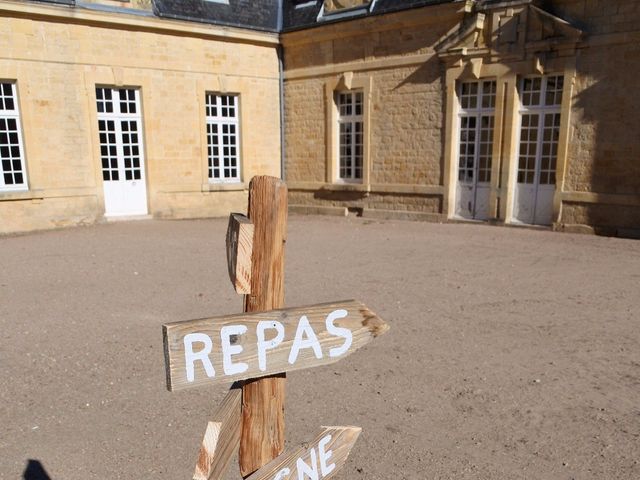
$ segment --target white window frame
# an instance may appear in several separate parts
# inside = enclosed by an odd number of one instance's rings
[[[525,76],[518,81],[519,109],[517,149],[515,176],[515,182],[532,185],[556,185],[557,179],[558,153],[560,138],[555,141],[555,152],[553,161],[554,169],[544,169],[545,173],[553,172],[554,181],[539,183],[542,170],[543,145],[544,141],[545,117],[550,114],[559,116],[558,125],[552,126],[558,129],[558,138],[562,124],[561,111],[564,89],[564,74],[550,74],[545,75]],[[524,115],[538,115],[538,122],[536,130],[536,150],[534,161],[532,182],[520,182],[519,178],[521,170],[520,165],[522,150],[522,141],[523,119]],[[528,105],[524,103],[524,81],[540,79],[541,83],[539,94],[540,98],[536,104]],[[546,99],[548,84],[550,78],[562,79],[563,84],[561,90],[555,90],[554,99],[555,103],[548,105]],[[524,172],[532,171],[527,168]],[[559,99],[556,98],[559,91]]]
[[[116,181],[145,181],[144,165],[145,161],[144,152],[141,105],[139,88],[99,86],[96,87],[98,125],[102,122],[113,122],[114,128],[113,132],[99,130],[99,134],[104,134],[114,133],[116,142],[99,142],[101,151],[100,158],[100,164],[103,182]],[[105,168],[103,162],[104,156],[101,148],[115,146],[116,152],[116,167],[111,166],[111,158],[115,156],[109,153],[109,167]],[[111,100],[107,101],[98,97],[98,90],[111,91]],[[122,122],[132,122],[136,124],[136,131],[123,130]],[[134,144],[131,140],[125,144],[124,137],[137,134],[138,140]],[[120,91],[127,91],[127,97],[124,101],[120,97]],[[127,104],[126,111],[121,108],[121,101]],[[112,108],[111,112],[106,111],[106,107],[109,102]],[[129,112],[130,105],[135,105],[135,112]],[[125,167],[127,158],[132,162],[129,167]],[[125,155],[125,146],[130,149],[129,155]],[[105,179],[105,170],[109,171],[109,178]],[[138,167],[133,163],[136,156],[138,160]],[[114,171],[118,173],[118,179],[113,178]],[[137,148],[137,155],[133,151],[133,147]],[[132,178],[126,178],[129,172]],[[101,104],[104,111],[99,111]],[[129,96],[133,91],[133,99]]]
[[[475,184],[482,183],[491,184],[493,160],[492,155],[495,132],[495,108],[497,96],[497,82],[493,78],[470,81],[460,81],[458,87],[459,108],[458,112],[457,147],[457,181],[469,184]],[[473,175],[470,180],[466,173],[471,169],[467,166],[461,167],[462,146],[463,118],[475,118],[476,125],[473,129],[467,128],[474,131]],[[489,168],[481,169],[481,147],[483,143],[488,146]],[[475,95],[463,95],[463,88],[465,84],[477,84],[477,91]],[[469,99],[476,98],[476,107],[465,107],[464,102],[465,97]],[[482,124],[483,117],[491,117],[491,126],[483,129]],[[483,88],[485,84],[493,84],[493,88],[489,95],[485,95]],[[481,138],[483,130],[489,131],[489,140],[484,143]],[[480,170],[484,170],[488,170],[488,179],[480,180]],[[488,96],[490,104],[486,107],[482,105]],[[460,179],[461,171],[465,172],[464,179]],[[464,156],[469,156],[467,151]]]
[[[0,138],[0,192],[26,191],[29,189],[22,134],[16,83],[11,81],[0,81],[0,121],[7,128],[0,128],[0,133],[6,135],[6,144]],[[5,181],[5,174],[11,174],[15,181],[15,174],[18,173],[22,175],[22,182],[7,184]],[[15,120],[15,130],[10,133],[17,133],[17,143],[11,141],[9,130],[7,125],[10,120]],[[11,162],[11,172],[5,172],[4,166],[6,162]],[[18,148],[18,157],[14,156],[11,150],[16,147]],[[8,100],[14,105],[12,109],[5,108]],[[19,163],[19,169],[15,169],[14,165],[17,160]],[[9,91],[7,95],[7,88]]]
[[[209,183],[216,184],[234,184],[242,182],[240,141],[240,100],[238,94],[225,94],[213,92],[205,92],[205,101],[206,132],[207,146],[207,174]],[[228,145],[224,144],[225,137],[229,140]],[[226,160],[230,161],[229,165],[224,165]],[[226,154],[224,148],[228,148]],[[217,159],[218,166],[215,165]]]
[[[365,138],[364,111],[365,107],[364,102],[364,92],[361,88],[347,91],[337,91],[335,94],[335,100],[337,112],[337,168],[336,173],[338,182],[349,183],[363,183],[365,167]],[[341,99],[342,95],[350,98],[351,114],[343,113],[341,111],[342,104]],[[342,129],[343,125],[350,125],[351,129],[347,143],[343,143],[343,138]],[[359,176],[358,174],[358,163],[357,146],[360,148],[359,163]],[[350,160],[350,166],[343,167],[343,163]],[[357,143],[357,134],[359,133],[361,140],[361,144]],[[360,113],[356,113],[356,106],[360,105]],[[343,148],[349,148],[351,153],[346,153]],[[342,170],[348,170],[347,175],[342,175]]]

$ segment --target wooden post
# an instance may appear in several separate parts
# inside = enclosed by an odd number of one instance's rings
[[[250,181],[248,215],[254,226],[254,237],[251,273],[251,293],[245,296],[245,312],[265,311],[284,307],[284,245],[286,241],[287,207],[287,188],[285,182],[275,177],[257,176]],[[248,381],[243,387],[242,412],[243,419],[239,455],[240,472],[242,476],[246,477],[282,453],[285,441],[284,414],[285,388],[285,374],[273,376]]]

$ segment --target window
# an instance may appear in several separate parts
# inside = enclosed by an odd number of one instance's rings
[[[318,20],[344,18],[346,18],[365,14],[369,11],[371,4],[371,0],[324,0],[318,16]]]
[[[343,11],[341,10],[363,7],[367,7],[371,2],[371,0],[324,0],[324,8],[326,12]]]
[[[238,95],[222,95],[206,93],[206,125],[208,156],[208,177],[211,182],[222,183],[233,183],[240,182],[239,129]]]
[[[338,137],[339,159],[338,178],[344,181],[361,182],[363,177],[363,140],[364,136],[363,107],[363,91],[351,91],[349,92],[340,92],[336,94],[336,98],[338,111]]]
[[[520,83],[521,117],[517,182],[523,184],[556,185],[556,169],[559,137],[560,133],[560,109],[562,100],[563,76],[547,76],[545,77],[533,77],[523,78]]]
[[[0,82],[0,191],[8,191],[27,190],[27,179],[24,161],[24,149],[21,135],[20,122],[15,83]]]
[[[495,101],[496,97],[496,81],[475,81],[461,83],[459,92],[460,106],[460,134],[459,143],[458,178],[459,182],[471,183],[478,182],[487,183],[491,182],[491,170],[492,164],[491,160],[493,141]]]
[[[103,179],[106,182],[142,180],[143,170],[141,123],[139,96],[139,90],[129,88],[117,89],[97,87],[96,93],[100,147]]]

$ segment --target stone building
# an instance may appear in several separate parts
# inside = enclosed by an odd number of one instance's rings
[[[560,230],[593,231],[614,235],[636,235],[640,230],[640,137],[633,126],[640,121],[638,78],[640,71],[640,3],[636,0],[447,0],[173,0],[17,2],[0,0],[0,39],[10,48],[0,50],[1,109],[0,118],[3,176],[0,182],[0,232],[21,231],[146,213],[165,218],[216,216],[246,208],[246,183],[255,174],[283,175],[289,186],[292,211],[433,220],[464,220],[529,225],[551,225]]]
[[[163,218],[220,216],[246,208],[247,181],[255,174],[281,175],[280,154],[280,75],[277,34],[273,7],[260,1],[240,12],[226,10],[226,25],[180,20],[171,6],[158,1],[153,12],[150,0],[119,1],[99,0],[90,2],[54,0],[46,2],[0,1],[0,152],[3,161],[0,182],[0,232],[13,232],[95,222],[102,219],[148,215]],[[225,5],[212,4],[212,12],[199,12],[202,19]],[[251,25],[251,29],[231,26],[234,20]]]
[[[476,1],[348,2],[352,8],[327,11],[326,5],[341,2],[305,2],[288,10],[293,22],[282,35],[285,70],[285,164],[291,204],[299,211],[343,214],[346,208],[370,216],[441,220],[464,219],[533,225],[554,225],[557,229],[590,230],[623,235],[640,232],[640,134],[631,126],[640,120],[638,81],[640,70],[640,2],[630,0]]]

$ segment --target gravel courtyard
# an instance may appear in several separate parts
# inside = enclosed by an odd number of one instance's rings
[[[640,241],[468,224],[436,224],[342,218],[290,216],[286,254],[286,306],[294,306],[354,298],[363,302],[390,324],[390,332],[337,364],[289,374],[287,386],[287,436],[290,445],[303,442],[322,425],[358,425],[364,430],[338,479],[639,479],[640,470]],[[190,479],[208,417],[227,390],[216,386],[171,393],[166,391],[161,326],[165,322],[240,312],[243,305],[227,277],[224,243],[227,219],[192,221],[137,221],[0,238],[0,478],[35,480]],[[234,463],[227,478],[240,478]]]

